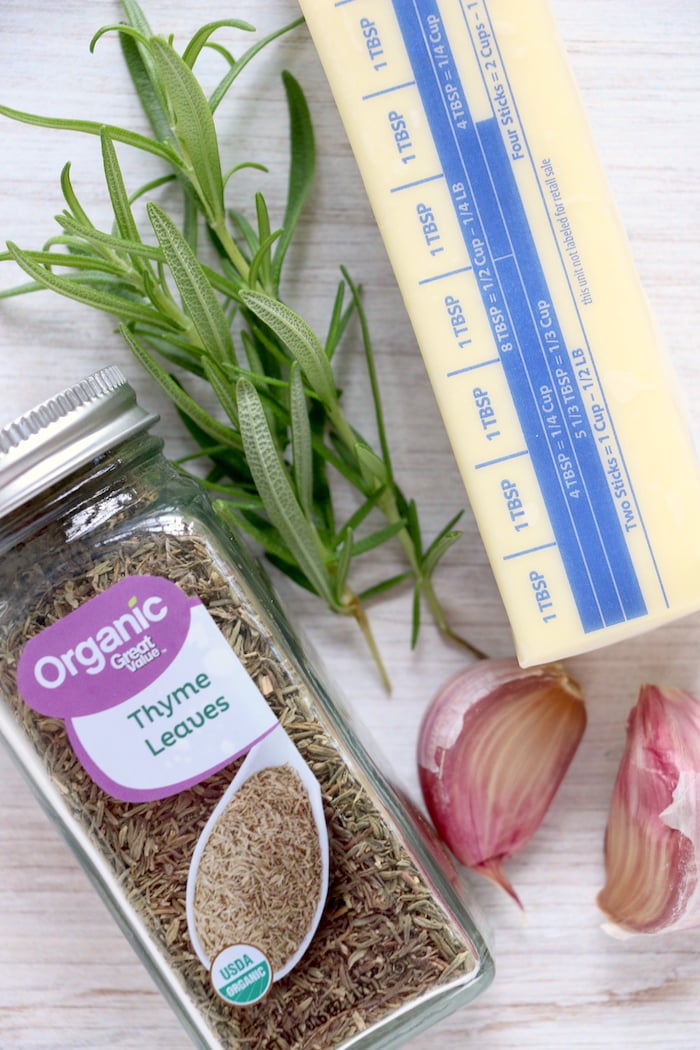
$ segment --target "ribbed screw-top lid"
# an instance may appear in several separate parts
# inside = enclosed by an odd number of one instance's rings
[[[159,417],[138,406],[134,391],[119,368],[110,366],[91,375],[32,409],[0,429],[0,517],[4,516],[37,494],[108,449],[152,425]]]

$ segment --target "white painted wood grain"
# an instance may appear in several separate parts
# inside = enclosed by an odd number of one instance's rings
[[[700,1036],[700,932],[621,944],[604,936],[594,901],[602,880],[602,844],[609,794],[623,742],[625,718],[641,680],[665,681],[700,692],[699,617],[692,617],[653,634],[570,662],[588,697],[589,728],[580,752],[541,830],[509,870],[527,909],[525,919],[492,887],[473,878],[473,893],[493,932],[498,975],[491,989],[469,1008],[412,1042],[412,1050],[477,1050],[696,1049]],[[700,418],[700,180],[700,5],[697,0],[552,0],[648,297],[675,362],[696,435]],[[184,1050],[189,1041],[4,753],[0,755],[0,1045],[3,1050]],[[229,157],[267,160],[272,173],[262,178],[272,200],[279,203],[286,151],[284,106],[276,72],[285,65],[298,76],[309,96],[319,139],[319,172],[313,204],[305,218],[288,295],[322,328],[341,262],[365,285],[400,480],[422,508],[429,536],[466,501],[405,314],[313,49],[302,30],[252,65],[241,84],[242,107],[223,106],[220,115]],[[91,56],[86,48],[94,29],[119,17],[116,1],[5,0],[0,4],[1,100],[18,108],[139,125],[114,38],[104,38]],[[406,594],[376,608],[372,618],[395,685],[392,699],[383,696],[360,641],[352,629],[282,583],[280,589],[334,677],[411,790],[415,791],[414,752],[418,722],[429,696],[464,659],[427,626],[415,654],[408,650],[410,602]],[[113,360],[125,366],[144,403],[159,406],[169,453],[176,454],[184,445],[170,408],[126,356],[108,320],[46,295],[4,303],[0,309],[0,419],[5,421],[80,376]],[[0,239],[38,248],[52,231],[52,215],[61,208],[58,173],[68,159],[79,194],[98,221],[107,216],[95,141],[0,122]],[[469,511],[464,536],[440,575],[441,592],[457,627],[494,655],[511,652],[508,627]],[[179,5],[153,0],[147,5],[154,29],[175,32],[180,41],[207,19],[236,16],[269,28],[297,15],[294,0]],[[368,419],[361,372],[347,355],[339,364],[353,420]],[[142,164],[123,155],[129,176],[141,181]],[[0,286],[15,283],[15,275],[0,266]],[[249,194],[253,181],[241,178],[238,191]]]

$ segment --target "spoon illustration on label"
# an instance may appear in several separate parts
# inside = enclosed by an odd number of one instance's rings
[[[241,1005],[255,1002],[265,994],[271,983],[285,976],[305,954],[320,920],[328,888],[329,860],[328,840],[320,786],[280,725],[250,750],[243,764],[209,818],[194,851],[188,879],[186,902],[189,933],[196,955],[210,972],[215,990],[224,1000]]]

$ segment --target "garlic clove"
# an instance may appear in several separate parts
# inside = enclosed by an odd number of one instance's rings
[[[605,844],[606,882],[596,902],[610,921],[603,929],[614,935],[651,934],[700,926],[700,881],[698,877],[698,849],[700,841],[700,705],[691,695],[679,689],[644,685],[628,720],[626,745],[612,794]]]
[[[579,686],[558,664],[522,669],[513,658],[479,661],[453,676],[434,697],[424,716],[419,732],[418,753],[419,777],[426,805],[438,833],[459,861],[500,885],[520,905],[516,892],[503,872],[503,863],[525,845],[538,828],[578,747],[586,725],[586,712]]]
[[[522,903],[511,882],[506,875],[503,869],[504,856],[496,858],[491,858],[486,861],[473,866],[473,870],[484,877],[488,879],[507,893],[522,910],[523,906]]]

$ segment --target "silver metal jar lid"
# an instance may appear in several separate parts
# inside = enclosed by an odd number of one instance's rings
[[[134,390],[118,367],[110,366],[91,375],[34,408],[0,429],[0,517],[4,516],[31,498],[108,449],[152,425],[159,417],[138,406]]]

